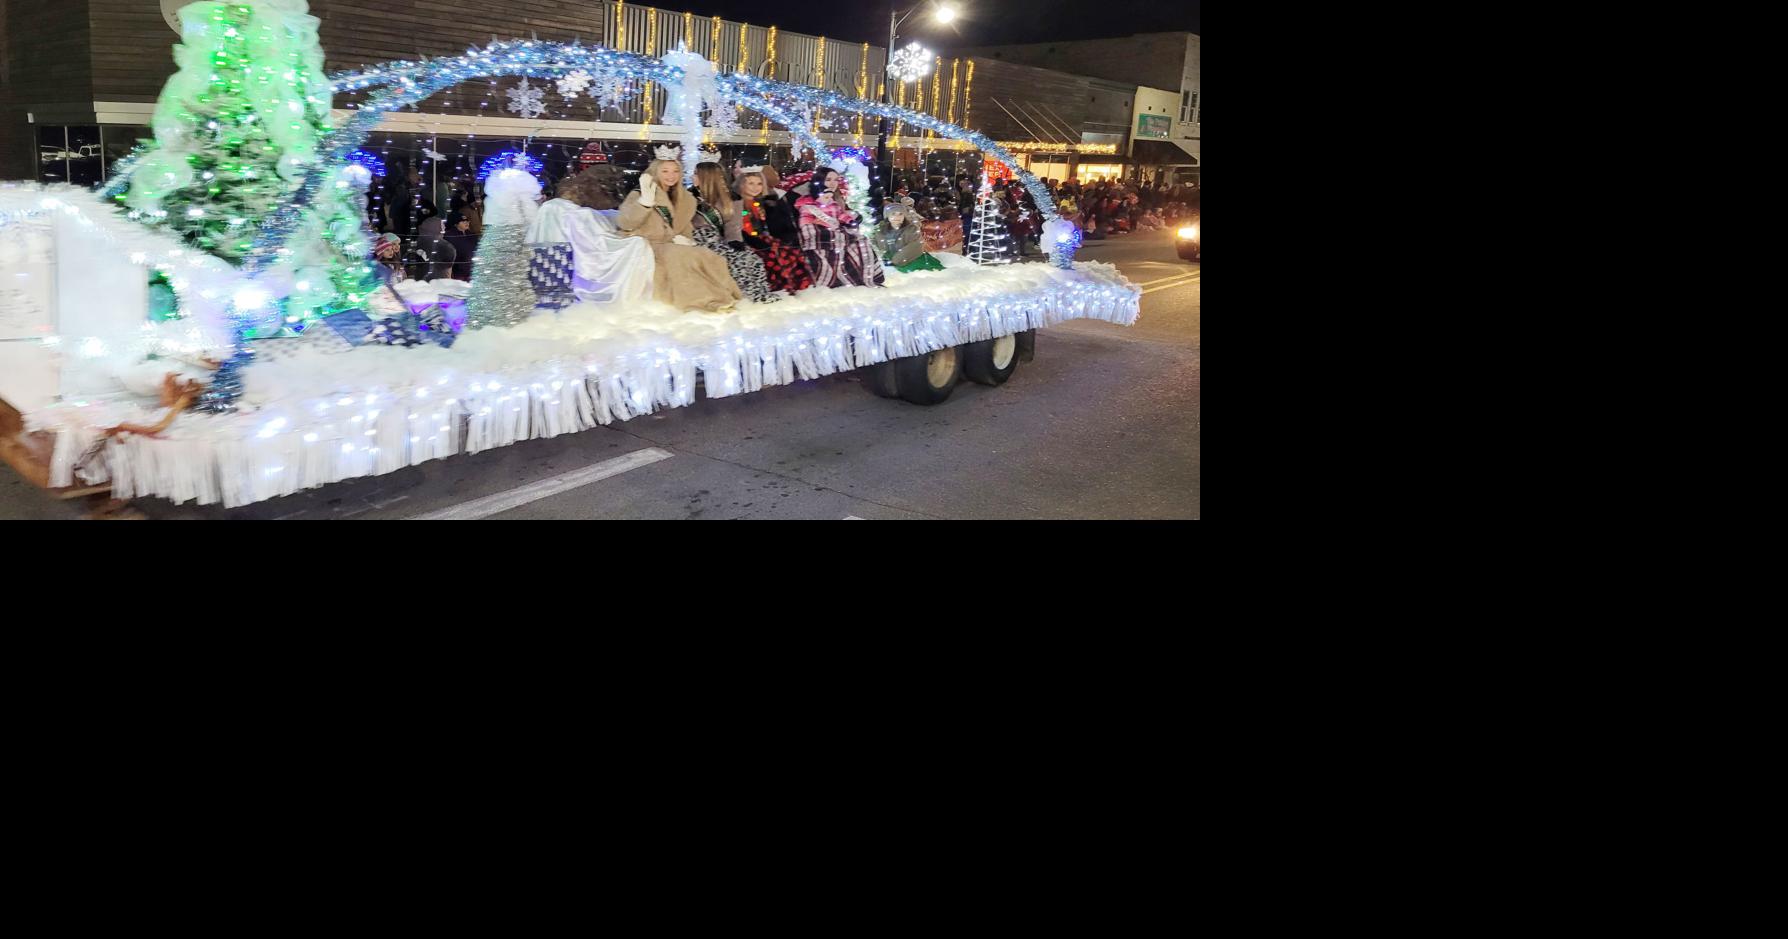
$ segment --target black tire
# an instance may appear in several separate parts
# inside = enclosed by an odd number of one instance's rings
[[[932,353],[898,359],[894,363],[900,398],[912,403],[927,406],[941,403],[949,397],[962,375],[962,358],[957,347],[949,347]]]
[[[864,367],[859,370],[864,387],[878,397],[889,398],[899,397],[895,362],[886,362]]]
[[[982,385],[997,386],[1006,382],[1018,367],[1017,336],[1008,336],[995,339],[970,343],[962,347],[962,367],[964,375],[970,380]]]

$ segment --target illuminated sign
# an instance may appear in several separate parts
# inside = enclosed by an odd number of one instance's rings
[[[1030,141],[1002,141],[997,144],[1010,152],[1074,152],[1088,154],[1115,154],[1117,149],[1116,144],[1065,143]]]

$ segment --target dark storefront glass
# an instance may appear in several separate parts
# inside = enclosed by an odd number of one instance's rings
[[[37,179],[41,182],[65,182],[85,186],[93,186],[103,181],[107,159],[106,151],[102,143],[101,128],[96,125],[40,125],[37,129]]]
[[[66,182],[68,178],[67,157],[67,128],[62,126],[38,126],[37,131],[38,152],[37,157],[37,178],[39,182]]]
[[[97,185],[103,177],[103,151],[99,126],[69,126],[68,130],[68,178],[71,183],[83,186]]]

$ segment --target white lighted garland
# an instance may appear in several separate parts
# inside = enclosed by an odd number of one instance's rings
[[[130,435],[106,442],[101,458],[83,467],[83,482],[109,481],[117,498],[146,496],[238,506],[345,479],[390,472],[436,458],[568,433],[693,403],[696,375],[703,374],[708,396],[732,395],[1084,317],[1128,325],[1136,320],[1141,291],[1107,264],[1080,264],[1071,272],[1043,265],[891,275],[887,288],[845,288],[798,296],[757,312],[753,327],[730,324],[720,335],[683,347],[650,330],[596,338],[566,353],[563,342],[531,341],[549,353],[538,361],[468,360],[459,349],[374,347],[330,358],[339,369],[364,367],[363,383],[340,383],[322,376],[321,352],[249,370],[244,410],[228,415],[184,414],[161,439]],[[152,422],[156,410],[131,403],[104,400],[81,407],[61,405],[27,415],[29,426],[55,434],[51,485],[73,485],[76,463],[104,428],[123,421]],[[297,384],[284,390],[255,389],[288,377]],[[524,355],[530,345],[487,347]]]

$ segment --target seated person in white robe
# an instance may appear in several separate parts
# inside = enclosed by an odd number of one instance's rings
[[[534,251],[529,274],[536,293],[538,308],[560,309],[577,301],[635,303],[652,298],[655,261],[649,245],[623,235],[611,220],[595,210],[616,207],[611,187],[613,167],[591,167],[558,183],[558,197],[542,205],[526,236]]]

